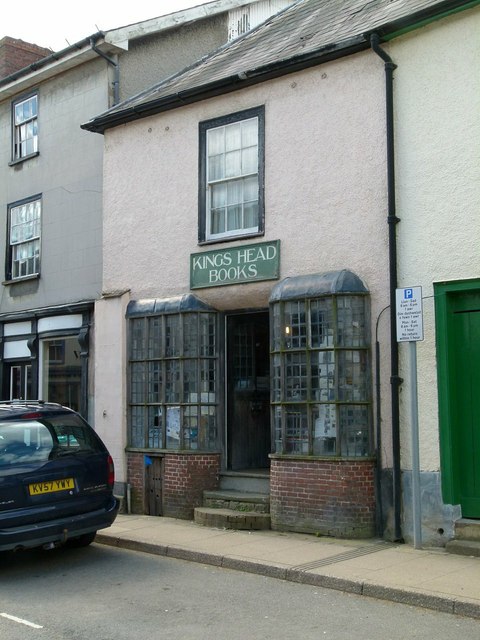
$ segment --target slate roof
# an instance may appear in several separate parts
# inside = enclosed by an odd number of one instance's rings
[[[467,8],[470,3],[459,0],[297,0],[296,2],[243,36],[225,45],[186,69],[114,107],[83,125],[84,129],[103,133],[105,129],[210,97],[231,91],[300,69],[370,48],[369,34],[377,33],[381,40],[387,40],[393,35],[456,10]]]

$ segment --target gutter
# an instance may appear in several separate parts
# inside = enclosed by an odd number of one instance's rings
[[[393,476],[394,539],[394,541],[403,541],[401,526],[401,492],[400,441],[399,397],[399,390],[402,380],[399,376],[399,368],[398,345],[396,333],[396,299],[397,277],[397,251],[396,226],[400,220],[396,215],[395,188],[394,130],[393,99],[393,72],[397,67],[385,51],[380,48],[380,36],[375,33],[370,36],[371,49],[384,61],[385,75],[386,109],[387,172],[388,212],[387,220],[389,232],[389,273],[390,315],[391,401]],[[380,474],[380,469],[376,472]]]
[[[54,52],[50,55],[40,59],[0,80],[0,87],[7,85],[31,73],[33,73],[52,63],[57,62],[63,58],[82,49],[87,46],[92,45],[92,42],[96,42],[104,37],[104,32],[100,31],[75,43],[64,49],[57,52]]]
[[[91,49],[110,64],[114,67],[114,79],[113,83],[114,93],[114,98],[113,105],[117,105],[119,102],[119,81],[120,75],[119,68],[119,64],[100,50],[95,46],[95,42],[92,38],[90,41]]]

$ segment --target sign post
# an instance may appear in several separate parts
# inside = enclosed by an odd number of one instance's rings
[[[421,531],[421,501],[420,478],[419,446],[418,409],[417,369],[416,342],[423,340],[423,322],[422,291],[421,287],[411,287],[396,290],[396,308],[397,342],[409,342],[410,401],[411,434],[412,450],[412,490],[414,549],[420,549],[422,544]]]

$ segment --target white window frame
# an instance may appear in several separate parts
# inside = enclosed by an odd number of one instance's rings
[[[16,162],[35,155],[38,153],[38,94],[34,94],[12,103],[13,140],[12,151],[13,161]]]
[[[199,194],[199,242],[212,242],[259,235],[263,234],[264,222],[263,192],[264,160],[264,108],[260,107],[200,123],[200,171]],[[239,146],[228,150],[225,137],[229,128],[241,128],[243,124],[256,122],[256,143],[249,142],[244,147],[242,139]],[[226,195],[236,182],[240,195],[238,201],[229,201],[229,196],[225,195],[224,203],[214,207],[214,190],[225,186]],[[223,145],[219,153],[212,154],[210,140],[213,134],[223,133]],[[224,222],[220,231],[214,232],[212,217],[215,207],[219,213],[223,208]],[[239,170],[235,172],[227,168],[227,157],[230,153],[240,155]],[[229,208],[237,208],[236,215],[240,215],[240,224],[234,228],[228,229]],[[256,224],[247,225],[246,218],[252,213],[247,211],[249,204],[256,208]],[[245,192],[248,188],[248,181],[256,181],[255,190],[255,197],[248,197]],[[218,160],[220,166],[219,175],[211,175],[212,157]],[[256,157],[252,162],[252,155]]]
[[[36,196],[30,199],[10,205],[8,211],[8,260],[6,280],[17,280],[28,277],[39,276],[40,270],[42,200],[40,196]]]

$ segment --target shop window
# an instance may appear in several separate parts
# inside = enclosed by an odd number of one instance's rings
[[[136,448],[190,450],[216,450],[218,446],[217,414],[218,380],[217,313],[198,306],[195,296],[187,296],[187,305],[182,304],[183,298],[178,299],[178,304],[174,301],[154,302],[150,308],[143,303],[131,303],[128,313],[129,324],[129,446]]]
[[[41,362],[40,395],[46,401],[58,403],[71,408],[76,411],[81,411],[82,367],[79,342],[77,336],[41,340]]]
[[[368,308],[369,299],[364,284],[352,273],[343,271],[317,276],[308,276],[288,279],[288,287],[281,282],[272,293],[271,336],[272,370],[272,405],[275,446],[275,452],[282,454],[358,457],[368,456],[371,452],[371,419],[370,362]]]
[[[264,163],[264,108],[258,108],[200,123],[200,137],[199,224],[199,240],[203,242],[257,235],[263,232],[263,185]]]

